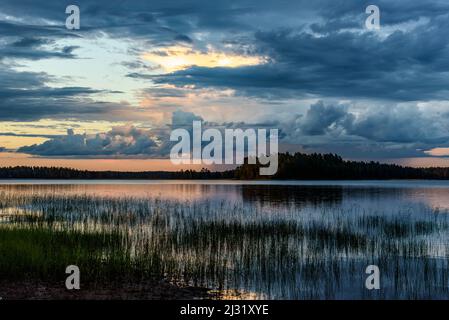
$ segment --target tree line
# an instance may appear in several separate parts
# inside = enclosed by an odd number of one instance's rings
[[[16,167],[8,167],[0,168],[0,179],[150,179],[228,179],[233,178],[233,172],[215,172],[205,169],[198,171],[191,170],[171,171],[153,171],[133,172],[111,171],[97,171],[79,170],[70,168],[58,167],[36,167],[18,166]]]
[[[256,179],[303,180],[325,180],[398,179],[449,179],[449,168],[414,168],[391,164],[383,164],[378,162],[348,161],[335,154],[323,154],[283,153],[278,156],[278,172],[272,176],[259,176],[260,164],[248,164],[247,162],[233,170],[218,172],[203,169],[199,171],[190,170],[170,171],[121,172],[117,171],[91,171],[57,167],[31,167],[21,166],[0,168],[0,179],[227,179],[250,180]]]
[[[449,179],[449,168],[418,168],[406,167],[394,164],[384,164],[377,162],[351,161],[347,161],[335,154],[321,154],[285,153],[279,155],[278,172],[272,176],[259,176],[259,164],[245,164],[237,168],[234,173],[234,177],[238,179],[273,179],[286,180],[290,179],[301,180],[344,180],[403,179]]]

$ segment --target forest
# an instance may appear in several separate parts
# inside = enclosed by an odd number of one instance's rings
[[[411,179],[449,179],[449,168],[440,167],[424,168],[418,168],[406,167],[393,164],[383,164],[378,162],[348,161],[335,154],[326,154],[280,153],[279,158],[278,172],[272,176],[259,176],[260,164],[243,164],[235,169],[221,172],[208,170],[204,168],[199,171],[188,170],[174,171],[155,171],[133,172],[111,171],[90,171],[56,167],[25,167],[21,166],[0,168],[0,179],[226,179],[249,180],[259,179],[280,180],[358,180]]]
[[[378,162],[348,161],[335,154],[311,154],[295,153],[293,154],[285,153],[279,155],[279,159],[278,170],[276,174],[270,177],[270,179],[285,180],[357,180],[414,179],[449,179],[449,168],[420,168],[406,167],[394,164],[383,164]],[[234,170],[234,178],[241,179],[261,179],[267,176],[259,176],[259,164],[252,165],[246,163]]]

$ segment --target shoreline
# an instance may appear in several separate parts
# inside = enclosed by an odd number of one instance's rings
[[[66,289],[64,281],[45,281],[39,280],[35,281],[25,280],[0,280],[0,300],[188,300],[211,299],[213,296],[208,288],[188,286],[182,286],[163,280],[159,281],[155,280],[146,280],[138,283],[134,282],[122,283],[97,283],[81,284],[80,290],[70,290]]]

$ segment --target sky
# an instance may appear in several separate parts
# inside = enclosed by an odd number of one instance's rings
[[[135,1],[62,1],[2,0],[0,6],[0,166],[29,165],[67,166],[91,170],[111,169],[136,171],[173,169],[168,158],[171,144],[168,137],[173,129],[201,119],[207,127],[230,128],[276,128],[280,131],[280,151],[336,153],[347,159],[372,160],[416,166],[449,166],[449,3],[445,1],[414,1],[392,0],[367,2],[354,0],[310,1],[257,0]],[[366,7],[372,4],[378,6],[380,13],[380,29],[370,30],[365,27]],[[73,4],[80,8],[80,30],[66,29],[66,7]]]

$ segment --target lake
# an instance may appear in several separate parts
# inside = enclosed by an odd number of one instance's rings
[[[63,181],[41,180],[2,180],[0,184],[0,239],[3,233],[3,247],[0,241],[0,252],[4,258],[0,262],[0,274],[19,277],[25,274],[46,279],[64,265],[75,264],[87,273],[85,279],[112,278],[117,281],[159,276],[174,282],[209,288],[221,299],[241,297],[255,299],[366,299],[449,298],[449,181],[205,181],[67,180]],[[367,265],[378,265],[380,272],[380,290],[368,290],[365,286]],[[32,239],[33,245],[17,243],[17,239]]]

